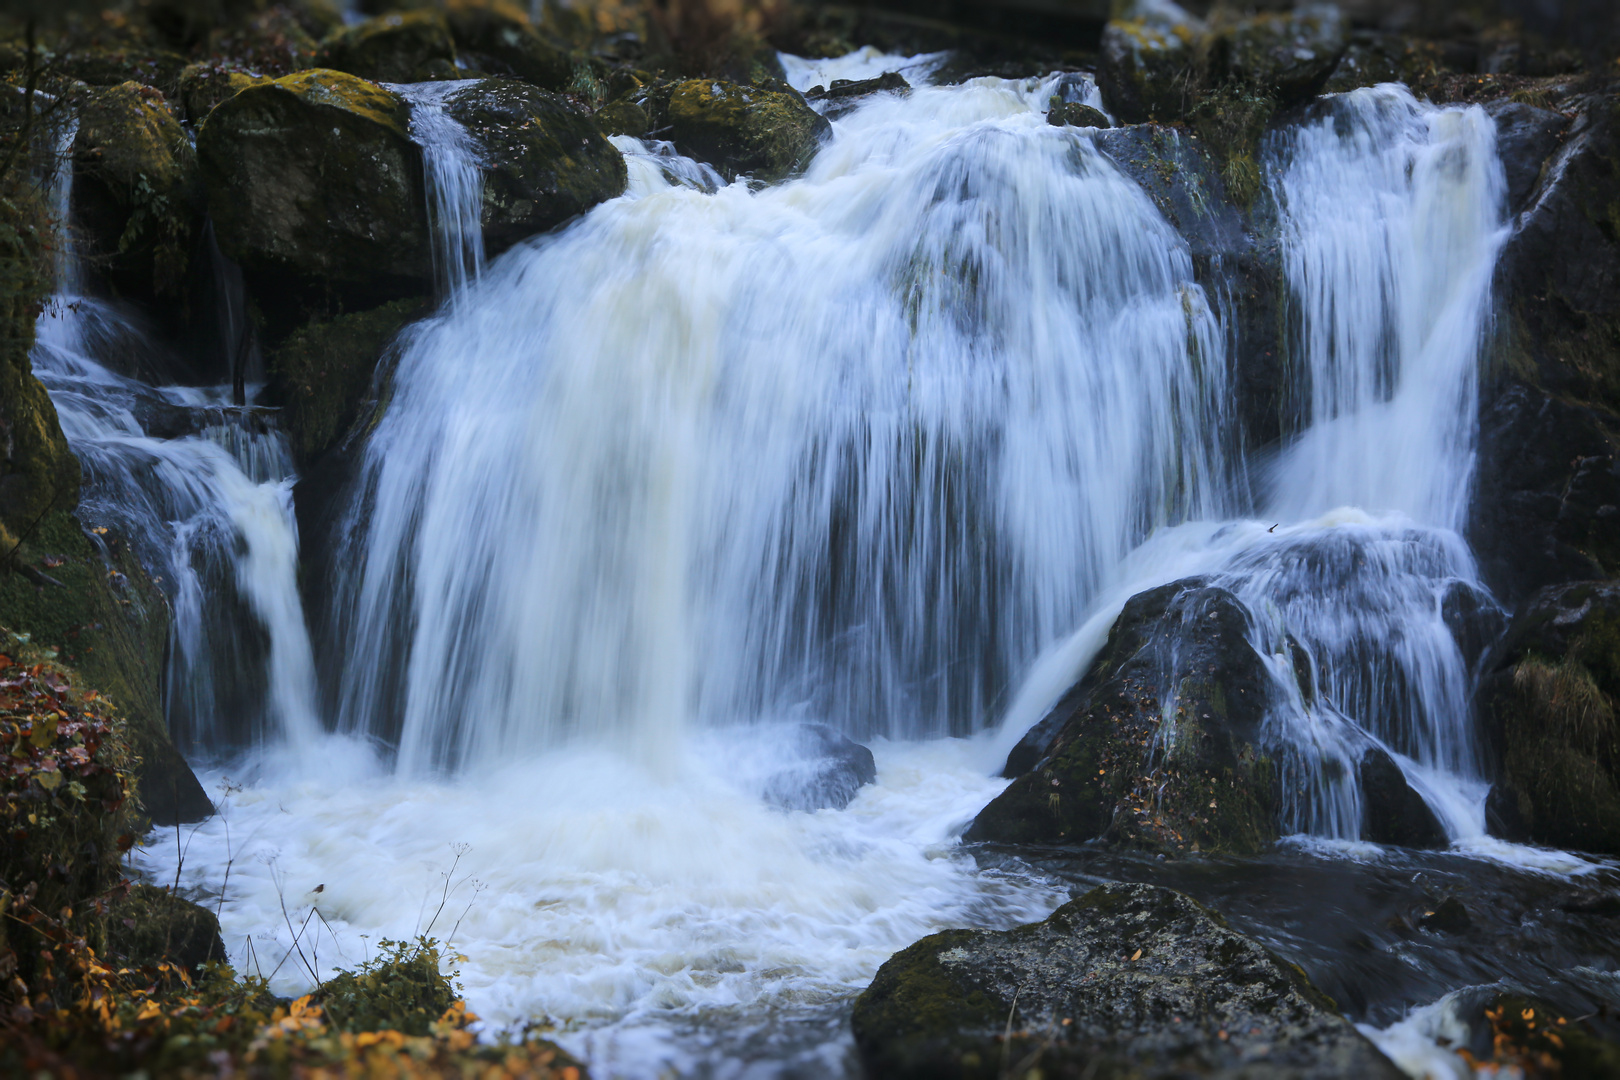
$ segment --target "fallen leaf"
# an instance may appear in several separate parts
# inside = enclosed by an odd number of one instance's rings
[[[1131,961],[1138,961],[1142,957],[1143,953],[1142,949],[1138,949],[1131,957]]]

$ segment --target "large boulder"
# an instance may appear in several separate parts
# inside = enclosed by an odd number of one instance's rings
[[[1211,46],[1213,67],[1222,76],[1267,91],[1285,104],[1310,98],[1320,90],[1336,68],[1348,45],[1346,22],[1335,4],[1306,4],[1290,12],[1262,12],[1230,22],[1215,33]]]
[[[1009,759],[1009,770],[1027,767],[973,822],[963,839],[1009,843],[1076,844],[1096,839],[1149,850],[1253,852],[1265,848],[1279,836],[1274,762],[1261,746],[1261,731],[1274,691],[1266,666],[1249,642],[1249,615],[1231,592],[1191,578],[1142,593],[1128,601],[1088,673],[1031,732]]]
[[[312,292],[343,296],[352,309],[426,292],[433,280],[420,150],[408,136],[409,107],[401,98],[377,85],[340,72],[316,68],[242,90],[213,109],[197,138],[198,155],[219,244],[225,254],[240,264],[256,299],[273,313]]]
[[[324,41],[317,59],[320,66],[350,73],[371,81],[401,83],[458,78],[455,44],[446,17],[435,11],[420,10],[384,15],[339,30]]]
[[[1499,760],[1499,778],[1488,805],[1491,828],[1514,839],[1604,854],[1620,854],[1620,724],[1615,707],[1620,690],[1620,582],[1588,582],[1547,587],[1521,609],[1497,651],[1494,664],[1478,690],[1479,711]]]
[[[273,81],[271,77],[243,70],[234,66],[199,62],[190,65],[182,72],[179,82],[179,98],[186,118],[194,125],[202,124],[214,107],[247,87]]]
[[[729,179],[744,175],[766,182],[782,180],[804,169],[831,128],[829,122],[809,107],[801,96],[786,84],[773,82],[750,86],[708,79],[691,79],[662,88],[660,93],[649,95],[650,115],[656,128],[667,128],[668,137],[681,153],[712,165]]]
[[[171,888],[142,883],[132,885],[127,894],[111,905],[107,922],[107,950],[122,966],[138,968],[167,962],[179,966],[194,976],[200,975],[205,964],[228,962],[216,913],[177,895]]]
[[[192,146],[162,93],[152,87],[129,82],[88,92],[79,106],[79,123],[73,147],[73,217],[91,256],[103,263],[106,277],[119,292],[144,298],[177,296],[183,285],[202,220],[203,200]]]
[[[1154,120],[1168,121],[1179,119],[1190,101],[1197,54],[1208,29],[1203,22],[1168,0],[1135,0],[1103,30],[1098,67],[1098,85],[1109,111],[1126,124]]]
[[[511,75],[544,89],[560,91],[566,89],[572,76],[573,62],[569,54],[540,35],[523,9],[509,0],[452,0],[446,11],[449,28],[460,56],[485,73]]]
[[[451,92],[445,99],[445,111],[470,132],[485,166],[481,218],[486,251],[493,255],[525,237],[551,228],[626,190],[627,176],[623,155],[604,138],[595,122],[570,102],[519,80],[502,78],[472,82]]]
[[[1038,1074],[1051,1077],[1203,1077],[1396,1078],[1403,1075],[1302,974],[1253,940],[1232,930],[1220,916],[1178,892],[1148,885],[1105,885],[1062,906],[1047,920],[1007,931],[951,930],[925,938],[889,959],[856,1003],[851,1026],[869,1075],[898,1078],[989,1078]]]

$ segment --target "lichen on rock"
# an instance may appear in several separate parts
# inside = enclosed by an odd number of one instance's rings
[[[1166,0],[1151,3],[1135,0],[1104,28],[1098,65],[1098,85],[1110,112],[1126,124],[1154,120],[1167,121],[1180,118],[1195,90],[1197,57],[1208,31],[1203,21]]]
[[[711,165],[729,178],[745,175],[764,182],[780,181],[803,170],[830,131],[830,123],[809,107],[798,93],[780,82],[749,86],[709,79],[689,79],[667,88],[667,102],[654,119],[654,127],[664,127],[680,152]]]

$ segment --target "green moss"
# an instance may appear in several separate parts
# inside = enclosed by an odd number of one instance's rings
[[[262,92],[270,92],[270,87],[294,94],[304,103],[322,108],[338,110],[386,128],[403,138],[409,139],[409,106],[403,99],[374,83],[339,70],[311,69],[271,81]]]
[[[287,433],[299,464],[306,467],[337,442],[355,419],[372,382],[373,373],[386,347],[406,324],[425,313],[425,305],[418,301],[398,301],[370,311],[345,315],[298,330],[270,356],[268,400],[281,408],[281,429]]]
[[[920,940],[888,960],[856,1002],[851,1023],[857,1043],[882,1045],[886,1074],[905,1075],[912,1069],[941,1056],[941,1044],[957,1039],[962,1043],[954,1055],[947,1048],[945,1055],[960,1058],[961,1052],[983,1040],[981,1033],[1005,1020],[1009,1004],[976,988],[966,990],[940,961],[941,955],[975,943],[980,933],[974,930],[949,930]],[[964,1075],[976,1074],[976,1066],[990,1064],[976,1059],[962,1062]]]
[[[1259,165],[1261,143],[1276,108],[1275,102],[1269,95],[1240,84],[1228,83],[1206,94],[1189,113],[1189,120],[1204,146],[1213,154],[1228,194],[1235,203],[1244,208],[1252,205],[1263,185]]]

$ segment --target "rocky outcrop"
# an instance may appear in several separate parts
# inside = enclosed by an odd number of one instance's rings
[[[420,150],[409,140],[407,103],[380,86],[340,72],[317,68],[244,89],[215,108],[197,136],[198,156],[219,243],[224,253],[241,265],[251,291],[272,320],[297,324],[299,303],[309,294],[338,295],[353,309],[425,292],[431,283],[431,262]]]
[[[1007,931],[951,930],[921,940],[888,960],[856,1003],[851,1026],[869,1075],[898,1078],[1046,1076],[1216,1077],[1395,1078],[1404,1075],[1355,1029],[1295,966],[1281,961],[1258,943],[1232,930],[1220,916],[1178,892],[1146,885],[1102,885],[1060,908],[1048,920]]]
[[[446,96],[445,110],[468,130],[479,148],[484,170],[483,201],[481,216],[486,252],[492,256],[528,236],[547,230],[626,190],[627,174],[623,156],[605,139],[593,119],[565,99],[514,79],[486,79],[468,84]]]
[[[573,73],[573,61],[567,52],[548,41],[537,32],[523,8],[507,0],[452,0],[446,11],[448,25],[460,58],[482,72],[494,75],[511,75],[543,89],[558,91],[566,89]]]
[[[1348,44],[1346,22],[1336,5],[1307,3],[1292,11],[1259,13],[1224,24],[1212,35],[1210,65],[1219,76],[1265,91],[1285,105],[1307,99],[1319,92],[1336,68]]]
[[[127,82],[87,93],[79,107],[79,123],[73,147],[73,216],[87,255],[102,265],[104,278],[121,293],[139,298],[176,297],[183,286],[201,223],[204,202],[191,144],[162,93],[152,87]]]
[[[1133,0],[1119,17],[1109,22],[1103,32],[1098,67],[1098,85],[1109,111],[1124,123],[1139,123],[1152,120],[1169,121],[1181,118],[1191,99],[1199,44],[1208,30],[1202,21],[1172,3]]]
[[[1233,593],[1191,578],[1142,593],[1128,601],[1088,673],[1026,738],[1009,763],[1036,762],[983,810],[964,835],[966,841],[1072,844],[1093,840],[1152,850],[1253,852],[1263,849],[1278,837],[1276,781],[1272,761],[1260,743],[1261,727],[1271,702],[1271,679],[1248,640],[1248,615]]]
[[[775,182],[796,174],[807,165],[830,130],[829,122],[810,108],[798,93],[782,83],[747,86],[707,79],[692,79],[666,87],[663,93],[648,96],[649,114],[655,129],[667,129],[667,135],[681,153],[711,165],[729,179],[745,175],[760,181]]]
[[[455,43],[445,17],[437,11],[416,10],[385,15],[341,29],[324,41],[317,59],[319,66],[345,72],[375,82],[407,83],[460,77],[456,64]]]
[[[1620,583],[1588,582],[1547,587],[1523,608],[1514,620],[1477,695],[1479,711],[1498,761],[1499,776],[1488,806],[1490,827],[1508,838],[1604,854],[1620,854],[1620,724],[1615,711],[1620,688]]]

